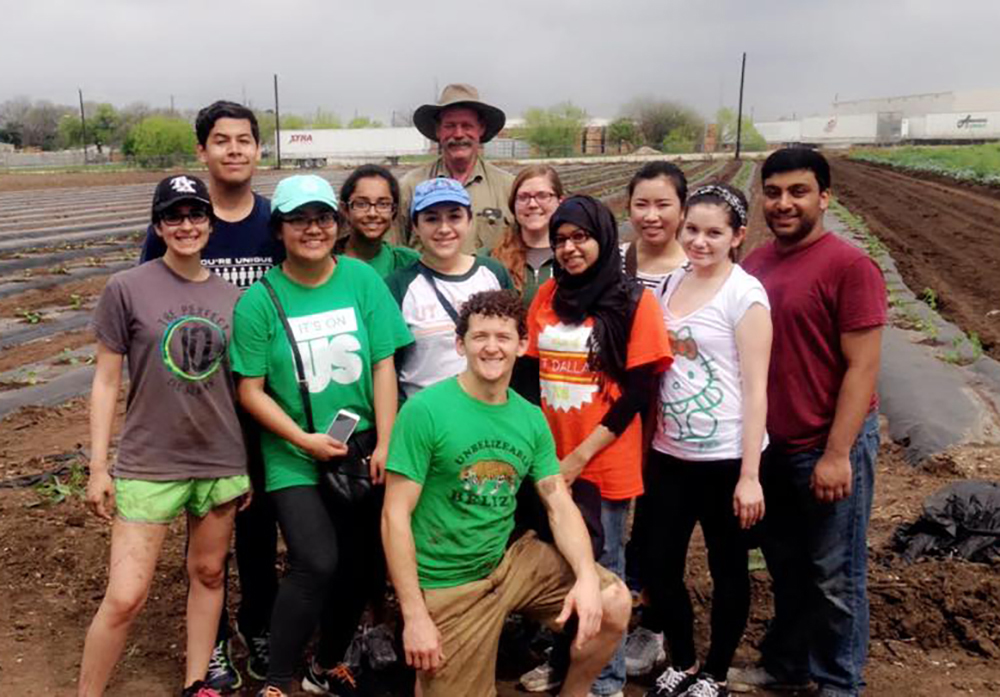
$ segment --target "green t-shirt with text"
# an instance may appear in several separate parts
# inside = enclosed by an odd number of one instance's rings
[[[341,408],[359,414],[358,432],[375,427],[372,365],[394,354],[397,349],[413,341],[395,301],[377,273],[362,261],[339,256],[335,270],[324,284],[312,288],[300,285],[287,277],[279,265],[272,268],[264,275],[272,285],[286,313],[304,363],[316,431],[325,432]],[[234,372],[247,377],[264,377],[267,392],[285,412],[304,429],[308,430],[298,385],[294,357],[273,302],[261,282],[253,284],[236,304],[231,357]],[[267,492],[293,486],[318,484],[318,472],[311,456],[264,428],[261,443],[265,466]]]
[[[506,404],[489,405],[467,395],[454,377],[430,386],[409,399],[399,413],[393,431],[387,469],[416,482],[423,487],[411,519],[420,585],[424,588],[447,588],[478,580],[490,574],[501,559],[514,524],[517,491],[527,476],[535,482],[560,472],[554,443],[542,411],[509,389]]]

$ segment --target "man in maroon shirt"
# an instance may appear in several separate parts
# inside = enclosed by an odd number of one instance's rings
[[[872,499],[878,431],[876,383],[880,359],[881,335],[887,312],[885,285],[880,269],[864,252],[824,228],[823,215],[829,205],[830,168],[822,155],[809,149],[789,148],[773,153],[762,166],[764,214],[775,240],[752,253],[742,266],[762,282],[770,299],[774,334],[768,390],[768,430],[772,443],[762,475],[766,505],[764,552],[773,580],[776,613],[762,648],[762,666],[745,671],[734,671],[728,687],[734,691],[756,686],[800,685],[815,679],[822,695],[859,695],[868,646],[867,555],[866,538]]]

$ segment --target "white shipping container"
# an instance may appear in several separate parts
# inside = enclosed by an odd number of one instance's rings
[[[754,126],[768,144],[772,144],[797,143],[801,142],[801,125],[799,121],[779,121],[775,122],[767,122],[755,123]]]
[[[940,139],[953,140],[966,139],[975,140],[1000,138],[1000,112],[958,112],[929,114],[925,118],[925,132],[920,136],[927,139]]]
[[[428,152],[431,144],[415,127],[400,128],[332,129],[293,130],[281,132],[281,156],[290,160],[327,158],[340,159],[355,159],[393,157],[422,154]]]
[[[805,143],[826,144],[830,145],[860,143],[873,143],[877,141],[878,133],[878,113],[830,116],[804,118],[801,122],[801,140]]]

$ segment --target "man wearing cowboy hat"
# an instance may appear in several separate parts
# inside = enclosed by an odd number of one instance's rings
[[[414,126],[426,137],[439,143],[440,155],[434,162],[419,167],[407,173],[400,182],[400,241],[411,245],[413,241],[409,211],[414,189],[421,181],[442,176],[456,179],[464,185],[471,199],[473,215],[472,233],[463,244],[463,252],[472,253],[481,248],[491,249],[511,220],[508,199],[513,180],[511,174],[483,160],[479,152],[481,144],[489,141],[501,131],[505,123],[505,114],[500,109],[480,101],[477,88],[466,84],[450,84],[443,89],[438,105],[426,104],[417,109],[413,117]]]

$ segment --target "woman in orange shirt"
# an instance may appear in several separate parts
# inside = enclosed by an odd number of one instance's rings
[[[624,573],[624,542],[626,518],[630,500],[642,493],[642,415],[651,403],[658,376],[671,365],[672,356],[662,314],[652,293],[623,274],[615,217],[603,203],[586,195],[566,198],[550,219],[549,238],[557,261],[553,278],[541,286],[529,310],[529,346],[527,355],[538,359],[541,405],[554,436],[563,475],[569,484],[581,479],[599,488],[603,543],[598,562],[621,577]],[[621,691],[625,682],[624,654],[621,647],[592,688],[595,695],[614,695]],[[547,667],[541,666],[523,677],[525,687],[538,689]],[[549,668],[549,685],[559,679]]]

